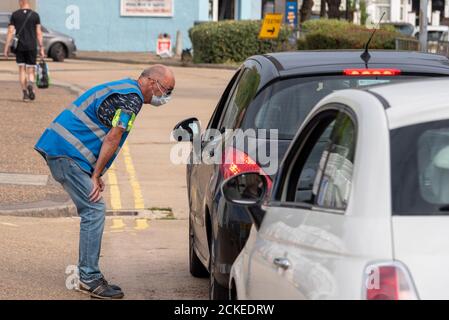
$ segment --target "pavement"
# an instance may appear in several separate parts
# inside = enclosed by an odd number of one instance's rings
[[[131,64],[154,64],[161,63],[168,66],[181,67],[207,68],[235,70],[239,64],[218,64],[194,63],[191,61],[181,61],[181,57],[177,56],[162,58],[153,53],[139,52],[109,52],[87,51],[78,51],[76,54],[76,59],[81,60],[124,63]]]
[[[17,82],[9,81],[1,81],[2,95],[0,102],[0,110],[4,110],[2,120],[4,131],[8,135],[8,139],[2,139],[0,158],[0,211],[38,207],[60,206],[68,202],[69,198],[61,187],[51,178],[44,159],[32,148],[43,131],[53,119],[54,115],[58,113],[76,97],[65,89],[58,87],[53,87],[45,91],[45,95],[41,93],[35,103],[23,102]]]
[[[207,299],[208,279],[198,279],[191,276],[186,266],[188,261],[187,232],[184,220],[168,220],[140,221],[131,217],[109,218],[106,222],[100,264],[101,269],[107,280],[122,287],[126,299]],[[0,288],[0,300],[83,300],[91,298],[72,289],[71,281],[75,274],[72,267],[77,264],[78,246],[79,218],[36,218],[0,217]]]
[[[107,278],[123,287],[127,299],[207,299],[208,281],[191,277],[188,270],[188,207],[184,166],[170,162],[170,152],[175,143],[170,140],[172,127],[181,120],[194,116],[205,126],[234,71],[202,68],[173,67],[177,82],[172,101],[167,105],[159,108],[144,106],[124,147],[112,167],[105,176],[106,189],[103,195],[109,211],[102,248],[101,267]],[[12,60],[0,61],[0,110],[5,117],[2,143],[0,147],[0,256],[0,299],[82,299],[87,297],[66,288],[66,280],[71,277],[65,273],[67,267],[77,263],[79,220],[68,197],[51,178],[43,159],[32,148],[40,133],[79,92],[99,83],[128,77],[137,78],[146,65],[68,59],[63,63],[49,63],[53,85],[50,89],[38,91],[36,102],[23,104],[17,78],[17,67]]]
[[[116,212],[152,211],[160,209],[169,209],[176,218],[188,218],[185,176],[185,166],[172,164],[170,160],[170,151],[174,143],[170,139],[171,130],[180,120],[193,116],[198,117],[204,126],[208,123],[209,118],[226,84],[235,71],[227,70],[202,69],[183,67],[173,67],[177,80],[174,96],[169,105],[158,108],[145,105],[138,117],[134,129],[116,161],[105,177],[107,187],[104,197],[110,210]],[[63,63],[49,63],[52,82],[62,86],[38,91],[36,101],[28,107],[37,109],[42,118],[40,126],[34,125],[32,132],[27,131],[21,135],[30,140],[24,145],[15,139],[10,148],[3,154],[9,167],[0,168],[0,172],[11,173],[50,174],[42,159],[32,148],[40,133],[76,95],[96,84],[126,77],[137,78],[146,65],[101,62],[95,61],[67,60]],[[20,90],[14,89],[16,78],[16,67],[13,60],[0,62],[0,85],[7,87],[8,97],[0,98],[0,106],[6,106],[16,102],[17,115],[24,124],[31,127],[34,120],[35,112],[23,111]],[[16,200],[0,201],[0,211],[8,209],[7,215],[12,214],[12,203],[27,205],[34,200],[41,200],[45,195],[35,199],[32,195],[36,194],[33,189],[43,189],[38,186],[14,186]],[[10,149],[20,145],[27,151],[11,151]],[[15,160],[10,154],[24,155],[20,161]],[[63,208],[63,215],[67,214],[67,207]],[[17,118],[11,125],[22,128],[16,125]],[[36,164],[35,169],[31,169],[31,163]],[[21,136],[16,131],[13,136]],[[50,192],[48,187],[43,192]],[[50,200],[60,199],[55,196]],[[34,209],[32,216],[37,215]],[[25,164],[14,165],[21,162]],[[22,209],[23,205],[16,208]]]

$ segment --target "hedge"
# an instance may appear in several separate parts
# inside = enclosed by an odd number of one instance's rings
[[[280,32],[278,39],[273,41],[259,40],[258,36],[261,26],[261,21],[221,21],[219,22],[206,22],[195,26],[189,30],[189,34],[193,48],[193,59],[195,63],[238,63],[243,61],[250,56],[258,54],[262,54],[270,52],[291,50],[288,40],[290,32],[287,28],[283,27]]]
[[[373,30],[369,29],[364,26],[356,25],[343,20],[321,19],[323,20],[311,20],[304,23],[302,27],[303,35],[298,42],[298,50],[304,50],[339,49],[362,49],[371,35]],[[393,27],[385,27],[377,31],[370,45],[371,49],[395,49],[395,39],[403,36],[395,31]]]

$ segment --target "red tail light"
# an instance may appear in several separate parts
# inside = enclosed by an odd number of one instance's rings
[[[396,76],[401,74],[401,70],[395,69],[347,69],[343,71],[344,75],[349,76]]]
[[[405,267],[401,263],[393,262],[392,263],[378,264],[371,265],[367,267],[365,273],[366,277],[365,286],[365,296],[366,300],[413,300],[417,299],[417,295],[411,276]]]
[[[261,174],[266,176],[268,184],[268,190],[271,190],[272,182],[270,178],[257,163],[257,162],[244,152],[233,148],[230,148],[225,151],[223,158],[222,171],[225,180],[238,174],[246,172],[257,172]]]

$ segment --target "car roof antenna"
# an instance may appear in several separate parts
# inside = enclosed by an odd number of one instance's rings
[[[386,13],[384,11],[379,21],[377,26],[372,33],[365,46],[365,51],[362,53],[361,58],[365,63],[366,67],[367,69],[368,67],[368,63],[371,57],[370,53],[369,52],[369,46],[377,30],[380,26],[380,24],[382,20]]]

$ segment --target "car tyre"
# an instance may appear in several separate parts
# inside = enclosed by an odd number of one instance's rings
[[[215,267],[216,262],[215,259],[216,256],[215,251],[215,243],[214,239],[211,240],[210,257],[210,266],[209,271],[210,269],[209,295],[209,299],[212,300],[229,300],[229,290],[218,282],[215,277]]]
[[[191,275],[198,278],[206,278],[209,274],[208,270],[204,266],[198,257],[194,249],[194,235],[193,230],[191,225],[191,221],[189,218],[189,267]]]
[[[66,57],[66,51],[63,44],[61,43],[57,43],[53,45],[50,50],[50,57],[56,62],[63,62]]]

